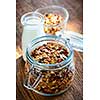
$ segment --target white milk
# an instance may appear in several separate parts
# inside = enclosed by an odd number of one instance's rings
[[[34,16],[30,17],[29,19],[29,17],[24,21],[26,21],[24,26],[23,27],[22,39],[22,43],[23,55],[24,60],[26,60],[26,56],[25,58],[26,53],[26,49],[29,43],[34,39],[41,36],[45,35],[43,31],[43,22],[40,21],[40,19]]]

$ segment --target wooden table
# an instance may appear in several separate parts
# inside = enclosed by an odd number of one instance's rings
[[[20,22],[20,19],[23,14],[28,12],[36,10],[38,7],[42,7],[47,5],[54,4],[63,6],[68,9],[70,16],[70,18],[67,27],[70,30],[78,32],[82,34],[82,13],[82,0],[17,0],[16,3],[16,9],[17,7],[16,14],[16,23],[17,21],[16,28],[16,55],[17,53],[16,62],[16,100],[83,100],[83,53],[80,53],[76,51],[74,53],[75,66],[76,68],[75,77],[72,85],[69,89],[68,91],[67,91],[63,94],[58,96],[50,97],[45,97],[35,93],[36,92],[31,91],[27,89],[23,86],[23,80],[25,76],[24,75],[24,66],[25,62],[24,62],[22,57],[21,42],[22,30],[22,26]]]

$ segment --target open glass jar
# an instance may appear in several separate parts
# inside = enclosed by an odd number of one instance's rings
[[[27,76],[24,82],[24,86],[29,89],[34,91],[39,94],[46,96],[51,96],[58,95],[64,92],[68,89],[72,82],[74,77],[75,68],[73,58],[73,50],[69,42],[69,40],[66,40],[60,37],[56,36],[43,36],[35,39],[29,44],[27,49],[26,50],[26,55],[27,61],[25,67],[26,65],[27,71]],[[51,48],[56,48],[55,52],[56,51],[61,51],[60,53],[62,54],[62,50],[66,50],[68,51],[67,56],[64,60],[59,62],[54,63],[43,63],[39,61],[34,60],[32,56],[32,51],[33,51],[37,50],[43,46],[46,46],[44,47],[48,48],[46,44],[50,43],[58,45],[54,47]],[[50,48],[49,48],[52,53],[52,55],[56,53]],[[50,54],[50,59],[52,59],[52,57]],[[60,48],[60,50],[58,46],[59,44]],[[41,50],[43,51],[44,49],[42,48]],[[38,56],[40,56],[43,54],[41,53],[42,54]],[[37,53],[39,52],[38,50]],[[58,59],[56,60],[58,61]],[[43,59],[42,60],[43,62]]]
[[[55,35],[59,32],[62,33],[63,32],[65,28],[69,17],[69,13],[68,13],[67,9],[64,8],[60,6],[52,5],[53,6],[42,7],[44,8],[39,8],[35,11],[41,13],[43,16],[44,14],[44,20],[45,18],[44,25],[44,32],[50,35]]]

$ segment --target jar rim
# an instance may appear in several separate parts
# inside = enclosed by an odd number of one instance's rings
[[[40,63],[32,58],[30,54],[29,53],[29,49],[28,51],[29,47],[27,47],[26,52],[26,57],[31,64],[39,65],[38,66],[39,68],[44,69],[48,69],[46,66],[52,67],[57,66],[59,67],[55,68],[56,69],[61,69],[64,65],[68,63],[72,60],[73,54],[74,53],[72,47],[69,43],[67,43],[69,42],[64,39],[58,36],[41,36],[43,37],[39,37],[31,41],[31,44],[30,42],[29,46],[36,42],[37,41],[42,38],[52,38],[56,40],[58,38],[59,40],[59,38],[63,40],[64,41],[66,46],[70,49],[70,53],[68,57],[66,57],[68,58],[63,61],[59,63],[53,64],[48,64]],[[54,70],[53,68],[49,68],[50,71],[50,69],[53,70]]]
[[[22,15],[21,20],[21,24],[24,25],[38,25],[43,22],[44,22],[44,17],[41,13],[37,12],[27,12],[29,13],[24,13],[26,14]],[[30,18],[33,18],[34,16],[37,17],[41,18],[40,19],[39,23],[27,23],[27,20]],[[29,16],[30,16],[30,17],[29,17]]]
[[[56,25],[44,25],[47,27],[58,27],[62,25],[63,24],[68,21],[69,17],[69,14],[67,9],[61,6],[53,5],[49,5],[51,6],[42,7],[37,9],[35,12],[39,12],[40,14],[39,10],[46,9],[51,8],[49,9],[53,8],[62,9],[66,17],[65,17],[64,21],[63,21],[60,23]]]

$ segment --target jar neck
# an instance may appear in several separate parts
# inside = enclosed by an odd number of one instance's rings
[[[31,26],[29,27],[33,26],[38,27],[38,26],[43,24],[44,23],[44,19],[43,15],[39,14],[41,13],[34,12],[30,12],[25,14],[21,17],[21,22],[23,26]]]
[[[48,70],[55,70],[60,69],[72,61],[73,61],[73,53],[74,53],[72,48],[69,42],[69,41],[66,40],[60,37],[56,36],[41,36],[43,37],[39,37],[33,40],[28,46],[26,50],[26,57],[29,63],[32,65],[32,64],[35,65],[41,69]],[[65,48],[67,48],[69,53],[68,57],[63,61],[59,63],[53,64],[46,64],[40,63],[33,59],[31,55],[31,51],[36,48],[44,44],[45,43],[49,42],[48,41],[52,42],[56,41],[55,42],[59,44],[59,43],[65,46]]]
[[[54,64],[44,64],[36,62],[35,62],[31,59],[29,54],[27,49],[26,52],[26,57],[29,64],[34,68],[34,67],[40,70],[59,70],[66,67],[66,66],[69,67],[71,67],[69,65],[74,62],[73,61],[74,52],[72,52],[72,53],[68,58],[68,59],[60,63]]]

